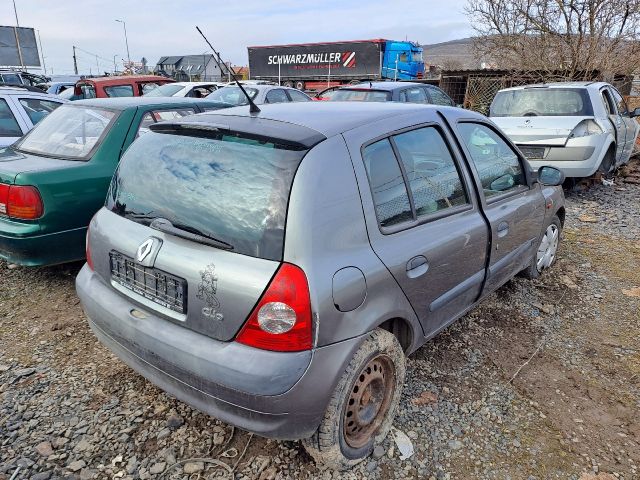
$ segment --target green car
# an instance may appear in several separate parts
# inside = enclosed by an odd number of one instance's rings
[[[9,147],[0,149],[0,257],[10,263],[32,266],[56,264],[85,259],[85,236],[90,219],[103,204],[110,181],[122,154],[137,137],[147,132],[150,124],[201,112],[219,109],[227,106],[206,99],[141,97],[84,100],[66,104],[56,109],[20,140]]]

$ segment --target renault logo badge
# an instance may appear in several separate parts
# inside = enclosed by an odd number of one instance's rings
[[[149,267],[153,267],[157,256],[162,245],[162,240],[158,238],[154,237],[150,237],[141,244],[139,246],[136,252],[136,258],[137,262],[144,266]]]
[[[142,262],[151,252],[154,242],[153,238],[149,238],[138,247],[137,252],[136,258],[138,262]]]

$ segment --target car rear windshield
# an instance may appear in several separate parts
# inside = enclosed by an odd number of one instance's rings
[[[189,135],[150,132],[134,142],[123,157],[111,185],[106,205],[112,212],[148,226],[155,218],[164,218],[181,229],[212,237],[232,245],[234,252],[271,260],[282,260],[285,223],[289,194],[295,172],[306,151],[293,149],[274,143],[247,138],[231,133],[209,134],[205,137]]]
[[[50,156],[74,160],[84,160],[88,159],[94,148],[99,143],[118,114],[116,112],[100,108],[70,105],[63,105],[56,109],[39,122],[37,126],[17,143],[15,149],[38,155]]]
[[[207,96],[207,99],[236,106],[244,105],[248,105],[248,100],[239,87],[235,86],[226,86],[217,90],[216,90]],[[257,89],[244,86],[246,93],[250,96],[253,101],[259,91]]]
[[[494,117],[552,116],[593,116],[592,106],[586,89],[582,88],[524,88],[526,89],[513,90],[498,92],[491,105],[490,115]]]
[[[169,83],[160,86],[154,89],[148,91],[142,96],[149,97],[168,97],[172,96],[181,90],[185,88],[183,85]]]
[[[364,89],[360,90],[356,89],[343,89],[335,91],[337,92],[331,97],[331,101],[352,101],[375,102],[380,102],[391,101],[391,92],[387,91],[374,90]]]

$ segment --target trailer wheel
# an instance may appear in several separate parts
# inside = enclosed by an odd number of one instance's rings
[[[362,80],[358,80],[354,79],[355,80],[352,80],[347,84],[352,85],[356,85],[364,82],[360,81]]]
[[[288,80],[284,82],[283,85],[284,86],[288,88],[293,88],[294,84],[292,81]]]
[[[299,90],[303,91],[305,87],[305,82],[303,81],[296,81],[295,84],[295,88]]]

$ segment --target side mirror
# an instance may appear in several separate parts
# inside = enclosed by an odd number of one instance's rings
[[[640,117],[640,108],[636,108],[636,109],[632,111],[630,116],[633,117]]]
[[[554,167],[548,166],[543,166],[538,170],[537,177],[540,184],[547,186],[558,186],[563,184],[565,179],[564,173],[560,170]]]

